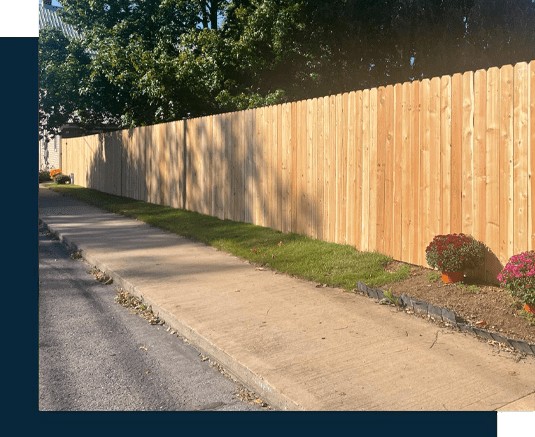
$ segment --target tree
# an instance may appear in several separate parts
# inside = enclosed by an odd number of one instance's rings
[[[54,135],[59,131],[62,125],[72,122],[88,128],[96,125],[107,124],[115,125],[120,123],[119,115],[122,108],[115,97],[118,90],[104,77],[92,68],[92,56],[84,47],[82,42],[78,39],[70,40],[58,29],[43,29],[40,33],[38,48],[39,70],[38,82],[40,132],[46,132]]]
[[[246,108],[292,100],[322,96],[346,91],[535,59],[535,2],[528,0],[334,0],[328,2],[317,0],[64,0],[63,18],[83,34],[78,45],[68,44],[66,53],[57,48],[55,57],[43,60],[43,100],[51,125],[68,116],[84,120],[109,119],[127,127]],[[62,81],[70,86],[67,90],[57,88]]]

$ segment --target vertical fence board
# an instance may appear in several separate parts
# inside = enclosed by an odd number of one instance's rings
[[[307,190],[307,180],[306,176],[307,168],[307,101],[302,102],[298,102],[298,123],[297,130],[298,134],[297,149],[298,156],[297,161],[299,177],[299,183],[298,188],[299,198],[297,218],[297,233],[306,234],[308,229]]]
[[[500,195],[499,199],[500,211],[500,239],[499,258],[502,263],[505,264],[513,249],[513,168],[513,149],[514,145],[513,128],[513,66],[503,66],[500,71],[500,154],[499,158],[500,162]]]
[[[128,171],[128,164],[129,160],[128,158],[129,138],[130,130],[123,130],[120,135],[121,147],[122,147],[121,152],[121,158],[122,162],[121,169],[121,196],[128,196],[127,192],[128,188],[126,175]]]
[[[282,174],[281,178],[282,188],[281,209],[282,217],[282,226],[281,230],[288,233],[291,229],[291,105],[287,103],[281,106],[281,149],[282,157],[281,170]]]
[[[347,215],[348,201],[347,197],[348,179],[347,167],[348,151],[348,118],[349,112],[348,93],[343,93],[341,97],[341,121],[339,125],[341,137],[339,155],[337,161],[339,164],[339,178],[338,180],[340,197],[338,199],[340,205],[339,212],[339,234],[340,232],[339,242],[347,245]]]
[[[269,152],[268,157],[268,186],[269,190],[268,199],[268,226],[271,228],[276,228],[277,224],[277,214],[276,207],[277,201],[276,197],[277,193],[277,180],[276,176],[277,154],[276,136],[277,134],[276,106],[271,106],[268,110],[268,123],[266,127],[268,131],[267,135],[268,137],[268,148]]]
[[[315,110],[316,112],[316,126],[315,124],[317,145],[316,150],[316,173],[315,182],[316,186],[315,197],[316,238],[320,239],[324,239],[324,182],[324,163],[325,159],[324,154],[325,147],[324,140],[324,134],[323,130],[324,126],[324,98],[318,98]]]
[[[361,178],[362,182],[362,187],[361,224],[361,240],[360,247],[362,251],[369,251],[370,217],[369,219],[370,211],[370,155],[371,129],[370,116],[371,112],[370,103],[370,90],[364,90],[362,94],[363,105],[362,106],[362,174]]]
[[[335,176],[334,180],[336,188],[335,206],[336,228],[334,241],[338,243],[345,243],[345,158],[346,155],[344,149],[346,138],[343,128],[344,124],[344,103],[345,97],[339,93],[336,97],[336,141],[335,148],[336,152],[335,167]]]
[[[179,207],[184,209],[185,207],[187,193],[186,192],[186,121],[181,119],[177,126],[177,138],[179,146],[178,151],[178,158],[179,162],[178,175],[177,175],[179,182]]]
[[[431,108],[430,95],[430,80],[425,79],[420,82],[421,89],[420,98],[420,135],[419,139],[420,167],[420,197],[419,201],[420,209],[419,225],[421,238],[419,248],[429,242],[432,237],[432,232],[430,231],[431,213],[431,209],[430,186],[431,182],[430,151],[431,147],[430,143],[431,135],[430,125],[431,121],[431,116],[430,112]],[[417,263],[423,263],[423,254],[418,249]]]
[[[193,125],[192,134],[193,144],[198,145],[191,150],[192,158],[192,182],[195,188],[196,193],[193,199],[191,199],[193,208],[191,210],[202,213],[204,208],[203,202],[204,194],[204,147],[203,134],[201,125],[202,121],[198,117],[192,120]]]
[[[297,223],[299,211],[298,205],[299,201],[299,196],[298,192],[299,186],[299,171],[297,167],[298,156],[297,151],[297,134],[298,122],[297,103],[292,101],[291,106],[291,127],[290,146],[292,150],[292,164],[291,179],[292,188],[291,186],[292,198],[292,223],[291,230],[297,232]]]
[[[317,106],[317,99],[310,99],[306,101],[306,185],[306,202],[305,206],[306,214],[306,233],[308,236],[315,237],[314,226],[315,228],[314,212],[314,197],[315,193],[314,172],[314,166],[316,149],[315,138],[315,125],[317,121],[317,115],[315,111],[315,106]]]
[[[157,204],[160,202],[159,196],[158,183],[159,177],[160,179],[159,154],[160,148],[158,132],[158,125],[151,126],[147,126],[147,135],[145,145],[147,152],[147,169],[146,176],[148,181],[147,186],[148,193],[147,196],[149,202]]]
[[[174,151],[175,141],[174,134],[175,122],[169,122],[162,126],[162,141],[164,149],[164,162],[163,164],[165,176],[165,180],[163,184],[164,194],[164,198],[163,205],[169,205],[173,204],[173,189],[172,185],[173,173],[173,168],[176,164],[174,161]],[[211,210],[207,213],[211,214]]]
[[[205,174],[204,180],[205,188],[205,200],[204,213],[208,215],[211,213],[212,200],[213,192],[213,150],[212,146],[213,142],[213,116],[209,116],[206,120],[205,124],[206,138],[206,153],[204,157],[206,161],[204,168]]]
[[[212,178],[212,194],[211,215],[221,219],[223,218],[221,198],[221,177],[222,171],[221,164],[222,166],[221,145],[221,115],[214,115],[212,119],[212,146],[211,144],[212,152],[212,169],[213,173]]]
[[[172,144],[169,143],[170,135],[169,131],[172,129],[172,123],[165,123],[160,126],[160,140],[162,148],[160,167],[160,173],[163,173],[163,178],[159,181],[161,188],[161,203],[164,205],[171,205],[170,184],[170,172],[171,156]],[[210,214],[211,210],[206,213]]]
[[[272,186],[272,179],[271,181],[272,174],[271,170],[272,162],[272,143],[271,108],[265,108],[263,112],[262,139],[262,146],[264,154],[264,166],[262,170],[264,181],[264,201],[263,205],[264,219],[264,226],[270,227],[272,223],[272,208],[271,204]]]
[[[262,152],[258,137],[259,121],[259,111],[252,111],[251,118],[251,129],[250,146],[252,150],[253,156],[251,175],[253,187],[253,200],[252,223],[256,224],[260,224],[261,220],[261,203],[262,193],[260,177],[260,172]]]
[[[231,125],[232,112],[224,115],[223,120],[223,132],[222,132],[224,168],[223,172],[225,176],[224,178],[225,182],[224,187],[224,219],[232,219],[233,205],[233,197],[232,193],[234,188],[233,183],[234,176],[232,172],[233,160],[233,149]],[[187,148],[188,149],[193,146],[188,143]]]
[[[362,203],[363,189],[362,184],[363,164],[362,160],[363,150],[362,128],[363,120],[363,91],[357,91],[355,97],[355,118],[353,122],[355,123],[355,177],[355,207],[353,221],[354,219],[354,226],[355,240],[354,245],[359,249],[361,248],[362,234],[361,236],[362,227],[361,218],[362,210]]]
[[[451,79],[452,89],[452,98],[451,143],[451,167],[452,171],[451,178],[451,203],[450,208],[451,212],[451,216],[450,232],[459,234],[462,230],[462,181],[463,177],[462,168],[462,148],[463,132],[462,128],[463,118],[462,74],[454,74]]]
[[[236,124],[237,130],[235,133],[239,154],[237,161],[238,181],[239,179],[238,192],[237,212],[236,219],[237,221],[246,222],[246,218],[248,205],[247,169],[247,162],[248,158],[247,153],[247,138],[245,134],[247,127],[247,111],[248,110],[237,112],[237,120]]]
[[[127,131],[127,144],[125,148],[125,156],[126,164],[125,168],[123,172],[124,176],[125,185],[123,189],[123,195],[128,196],[126,197],[134,198],[134,185],[131,180],[131,175],[133,172],[133,161],[134,141],[135,129],[131,129]]]
[[[240,160],[241,154],[240,145],[238,141],[239,125],[240,120],[237,112],[232,112],[229,117],[227,129],[228,133],[228,140],[227,147],[230,158],[230,164],[229,168],[231,185],[229,212],[229,219],[233,220],[237,220],[240,212],[239,203],[240,199],[241,180],[240,176],[241,164]]]
[[[385,120],[384,128],[385,132],[384,153],[384,163],[383,167],[384,171],[384,200],[383,215],[382,248],[382,252],[391,256],[393,252],[392,248],[393,230],[393,219],[394,201],[393,197],[394,183],[394,142],[395,138],[394,111],[394,87],[389,85],[385,89]]]
[[[387,125],[388,111],[387,92],[386,88],[381,86],[377,90],[377,137],[375,156],[376,163],[375,172],[375,177],[376,183],[374,192],[376,201],[375,206],[376,211],[375,228],[375,250],[385,254],[385,202],[386,176],[385,172],[387,159]]]
[[[328,179],[329,183],[328,206],[329,206],[327,219],[329,223],[329,234],[328,241],[332,242],[336,241],[336,218],[337,198],[336,187],[337,183],[336,170],[336,143],[337,139],[336,118],[336,96],[329,96],[329,141],[327,145],[326,153],[328,157]]]
[[[411,101],[410,140],[411,172],[411,185],[410,183],[411,199],[410,207],[411,213],[411,217],[409,229],[409,246],[411,250],[409,257],[411,263],[416,264],[420,263],[421,232],[419,231],[420,221],[420,141],[420,114],[421,110],[420,105],[420,83],[415,81],[411,85],[411,93],[410,97]]]
[[[486,191],[486,218],[485,235],[482,239],[489,248],[492,253],[488,255],[485,264],[486,278],[495,280],[501,266],[496,257],[499,251],[500,207],[499,201],[500,197],[499,184],[500,179],[499,168],[500,126],[500,77],[498,68],[492,68],[488,70],[487,79],[486,99],[487,103],[486,122],[486,183],[485,187]]]
[[[265,146],[263,138],[264,108],[260,108],[254,112],[254,131],[255,159],[254,168],[257,197],[255,204],[255,223],[261,226],[265,226],[265,183]]]
[[[468,72],[463,74],[463,128],[462,151],[462,173],[463,177],[462,182],[462,214],[463,218],[462,227],[463,232],[469,234],[473,234],[473,184],[474,180],[473,155],[474,110],[473,72]]]
[[[474,75],[474,136],[473,167],[474,171],[473,180],[474,185],[473,198],[473,237],[481,241],[485,239],[486,207],[486,134],[487,92],[486,70],[477,70]]]
[[[277,188],[277,201],[276,206],[277,210],[276,219],[277,225],[276,229],[282,230],[284,226],[284,213],[283,208],[284,186],[283,181],[285,169],[283,164],[282,133],[282,113],[283,109],[282,105],[276,105],[276,117],[277,121],[276,126],[276,141],[277,149],[276,154],[277,158],[276,163],[275,173]]]
[[[141,151],[142,150],[140,143],[141,142],[142,128],[138,129],[134,129],[131,145],[131,165],[129,179],[131,181],[133,198],[137,200],[142,200],[142,188],[145,183],[144,176],[145,178],[144,169],[145,158]]]
[[[192,199],[198,194],[192,185],[192,180],[193,176],[192,173],[194,168],[194,164],[192,161],[192,155],[191,157],[193,147],[192,146],[194,138],[193,136],[194,126],[194,119],[189,119],[186,121],[185,132],[185,142],[186,146],[185,159],[185,168],[186,166],[185,179],[186,190],[187,195],[185,199],[185,210],[192,210]]]
[[[270,115],[269,113],[270,107],[259,108],[259,126],[257,139],[259,150],[261,154],[259,170],[259,179],[261,182],[261,225],[268,227],[270,224],[270,201],[269,172],[271,147],[269,143],[270,139],[271,126],[269,125]]]
[[[369,159],[370,181],[370,198],[368,216],[369,223],[368,250],[373,251],[377,251],[377,241],[378,205],[378,183],[377,185],[378,177],[378,153],[377,146],[378,142],[377,138],[378,128],[378,92],[377,88],[372,88],[370,91],[370,154]]]
[[[277,139],[278,131],[277,106],[270,106],[270,167],[269,165],[270,175],[269,179],[270,183],[270,195],[269,199],[270,203],[270,227],[278,230],[278,215],[277,206],[278,202],[279,182],[277,171],[278,151]]]
[[[389,237],[392,246],[391,255],[394,259],[400,259],[402,256],[402,228],[403,206],[402,198],[403,190],[402,177],[403,179],[403,162],[404,158],[403,143],[403,84],[396,84],[394,87],[394,99],[393,114],[394,120],[393,165],[393,189],[392,224],[393,228]]]
[[[247,110],[243,112],[243,131],[242,133],[244,146],[244,168],[243,172],[244,178],[244,202],[243,221],[247,223],[252,223],[253,221],[252,214],[253,216],[253,183],[252,178],[253,154],[253,150],[251,146],[252,128],[252,110]]]
[[[402,84],[401,107],[401,150],[402,150],[400,163],[401,179],[401,227],[400,237],[401,241],[401,257],[409,258],[411,252],[409,243],[409,239],[411,219],[411,176],[412,172],[411,167],[411,127],[410,123],[411,117],[411,85],[408,81]]]
[[[528,69],[526,63],[520,63],[515,65],[514,70],[514,123],[513,127],[514,143],[513,170],[514,195],[513,199],[514,211],[514,229],[513,250],[516,254],[527,249],[526,245],[528,233],[527,227],[528,219],[528,155],[527,151],[529,143],[528,132]]]
[[[443,188],[441,185],[441,135],[441,83],[440,78],[436,77],[430,80],[429,113],[429,178],[429,200],[430,206],[428,220],[429,232],[426,239],[429,241],[437,234],[442,234],[442,194]]]
[[[329,222],[329,199],[330,181],[329,177],[330,161],[331,160],[329,151],[331,138],[330,133],[330,98],[326,96],[323,99],[323,156],[324,161],[322,177],[323,181],[323,193],[322,230],[323,240],[330,241]]]
[[[165,180],[162,182],[164,193],[163,205],[170,205],[173,203],[172,196],[172,168],[175,164],[173,163],[174,141],[173,134],[174,126],[173,122],[163,124],[162,129],[161,138],[164,149],[164,160],[163,165],[165,176]],[[207,212],[211,214],[211,211]]]
[[[125,152],[124,154],[125,164],[123,170],[123,178],[124,182],[123,191],[123,195],[130,198],[134,198],[133,193],[133,185],[130,176],[132,172],[133,162],[133,151],[134,133],[134,129],[129,129],[123,136],[123,140],[126,140],[126,145],[124,148]]]
[[[439,188],[441,193],[442,219],[441,228],[440,232],[443,234],[451,232],[451,220],[452,210],[451,206],[452,200],[452,114],[451,76],[441,76],[440,107],[440,159],[441,165],[440,184]]]
[[[148,127],[142,127],[140,130],[136,143],[136,153],[138,157],[135,163],[139,162],[140,164],[136,166],[134,177],[138,180],[137,199],[144,201],[148,201],[149,187],[149,181],[147,175],[150,170],[150,162],[148,159],[148,153],[150,149],[147,145],[149,140],[149,134]]]
[[[346,201],[347,205],[346,212],[346,241],[348,245],[356,246],[355,233],[355,227],[356,213],[355,209],[356,199],[356,138],[355,134],[356,122],[356,96],[354,92],[349,92],[347,99],[347,114],[345,118],[347,125],[347,146],[346,173],[347,177],[346,188]]]

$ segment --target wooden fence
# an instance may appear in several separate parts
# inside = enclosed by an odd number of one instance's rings
[[[247,222],[334,242],[352,245],[361,250],[381,252],[401,261],[426,266],[425,247],[437,233],[466,232],[486,244],[491,252],[487,260],[487,273],[492,276],[515,253],[535,248],[535,61],[405,83],[249,110],[210,116],[103,134],[64,140],[62,170],[74,174],[76,184],[110,193],[199,212],[221,218]]]

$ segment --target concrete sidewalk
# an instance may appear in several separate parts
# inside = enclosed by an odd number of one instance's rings
[[[39,187],[39,217],[68,244],[76,246],[87,261],[114,278],[114,283],[135,294],[143,297],[164,320],[192,343],[228,370],[275,408],[284,410],[415,411],[462,410],[535,411],[535,358],[527,357],[518,361],[514,356],[465,334],[438,326],[390,307],[378,305],[366,297],[332,288],[317,288],[316,284],[257,268],[235,257],[149,226],[141,222],[103,211]]]

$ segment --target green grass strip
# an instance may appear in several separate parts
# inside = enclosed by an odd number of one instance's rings
[[[329,286],[350,290],[354,289],[357,281],[361,281],[371,286],[379,286],[404,279],[409,275],[409,266],[404,266],[395,272],[390,272],[384,269],[392,259],[376,252],[361,252],[351,246],[325,242],[293,233],[284,233],[269,228],[228,220],[223,220],[194,212],[144,202],[108,194],[74,185],[57,185],[51,182],[48,186],[56,192],[67,195],[111,212],[134,218],[156,227],[196,241],[201,242],[249,261],[257,265]]]

